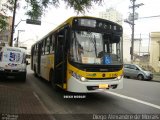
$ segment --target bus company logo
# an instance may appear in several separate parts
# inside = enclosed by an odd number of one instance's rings
[[[104,73],[103,72],[102,77],[105,77],[107,75]]]
[[[87,74],[87,76],[94,77],[96,76],[96,73],[92,73],[94,74]]]

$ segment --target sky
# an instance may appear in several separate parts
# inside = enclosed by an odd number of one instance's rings
[[[59,8],[55,8],[52,6],[50,6],[42,17],[41,21],[41,25],[36,25],[26,24],[25,21],[20,21],[22,20],[26,20],[27,18],[28,17],[24,15],[24,11],[22,7],[16,11],[16,17],[15,24],[16,24],[20,22],[20,24],[16,27],[14,37],[17,37],[18,30],[24,30],[24,32],[19,32],[19,40],[22,44],[30,46],[36,41],[41,38],[64,21],[70,17],[73,16],[77,15],[77,13],[75,13],[73,9],[69,8],[67,8],[65,4],[61,1]],[[104,0],[102,4],[103,5],[93,5],[92,8],[87,11],[84,15],[99,17],[99,12],[105,11],[108,8],[113,7],[123,15],[123,19],[129,18],[128,17],[129,13],[131,13],[131,9],[128,7],[132,5],[131,4],[130,0]],[[156,17],[153,18],[139,19],[135,21],[135,37],[140,34],[148,34],[155,31],[160,31],[160,17],[154,18]],[[140,18],[143,17],[153,16],[160,15],[160,9],[159,4],[160,6],[160,0],[136,0],[136,4],[142,3],[145,5],[138,7],[140,8],[136,8],[136,12],[138,13]],[[123,27],[124,33],[128,35],[129,37],[131,34],[131,28],[129,24],[125,23],[123,23]],[[22,0],[21,0],[21,4],[25,4]],[[78,14],[81,15],[83,14]]]

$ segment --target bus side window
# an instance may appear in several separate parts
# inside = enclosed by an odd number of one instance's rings
[[[34,56],[35,52],[34,54],[35,48],[35,46],[33,46],[31,50],[31,55]]]
[[[0,52],[0,62],[2,59],[2,52]]]
[[[40,50],[40,54],[43,55],[43,41],[39,43],[41,47]]]
[[[45,48],[45,41],[43,39],[42,44],[42,50],[41,54],[44,55],[44,54],[45,50],[44,52]]]
[[[55,36],[53,35],[52,34],[51,38],[50,51],[50,53],[54,53],[55,43]]]
[[[37,53],[37,45],[35,45],[35,46],[34,50],[35,48],[34,54],[36,57]]]
[[[48,39],[45,39],[46,44],[45,45],[45,54],[49,54],[50,50],[50,37],[46,38]]]
[[[46,39],[43,40],[43,45],[44,53],[43,54],[47,53],[46,52],[45,50],[46,44]]]

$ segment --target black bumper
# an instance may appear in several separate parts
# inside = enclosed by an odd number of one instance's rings
[[[5,71],[0,71],[0,76],[2,77],[13,76],[17,77],[22,75],[26,75],[26,71],[24,72],[23,72],[16,70],[3,70]]]

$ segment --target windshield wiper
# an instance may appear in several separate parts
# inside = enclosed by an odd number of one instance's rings
[[[77,46],[78,41],[77,38],[75,31],[74,32],[74,40],[75,44],[74,44],[76,48],[77,49],[78,49]],[[76,51],[76,57],[78,61],[78,55]]]
[[[96,58],[98,57],[97,52],[96,39],[95,34],[94,36],[94,40],[95,46],[94,44],[95,48],[95,52]]]

